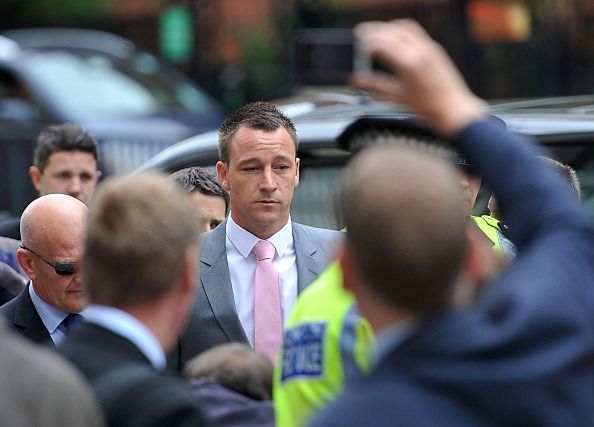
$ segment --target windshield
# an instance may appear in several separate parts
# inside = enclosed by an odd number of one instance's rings
[[[27,59],[25,66],[29,74],[42,88],[68,115],[88,117],[118,117],[143,116],[175,112],[204,113],[208,108],[208,101],[205,95],[189,82],[170,72],[166,72],[155,58],[148,54],[140,54],[129,60],[122,60],[98,54],[82,55],[59,51],[52,51],[36,54]]]

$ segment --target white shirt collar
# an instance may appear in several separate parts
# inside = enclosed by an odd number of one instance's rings
[[[99,305],[89,305],[85,311],[85,318],[90,322],[101,326],[131,341],[147,358],[156,369],[161,369],[165,367],[166,363],[166,359],[164,351],[154,334],[141,322],[137,318],[126,312],[114,307]]]
[[[254,235],[234,222],[230,214],[226,223],[226,233],[227,237],[239,253],[245,258],[249,256],[253,248],[258,241],[263,240]],[[289,248],[293,245],[292,222],[290,216],[287,222],[277,233],[267,239],[275,247],[277,256],[282,257]]]

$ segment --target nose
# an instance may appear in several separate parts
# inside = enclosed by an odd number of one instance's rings
[[[70,196],[76,197],[81,193],[82,187],[82,183],[79,177],[73,177],[73,178],[69,180],[68,187],[67,191]]]
[[[276,188],[276,182],[272,168],[268,167],[263,169],[261,176],[260,183],[260,189],[267,192],[273,192]]]

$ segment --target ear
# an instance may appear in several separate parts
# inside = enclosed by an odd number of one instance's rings
[[[219,180],[221,184],[226,191],[230,191],[230,189],[229,184],[227,179],[228,171],[227,165],[226,163],[222,161],[218,161],[216,165],[216,169]]]
[[[29,175],[34,186],[38,193],[40,193],[41,189],[41,183],[42,173],[38,167],[34,166],[30,166],[29,171]]]
[[[476,225],[473,221],[470,221],[467,227],[467,249],[464,262],[464,274],[473,288],[475,296],[479,292],[482,285],[492,279],[500,270],[503,265],[503,259],[501,255],[493,250],[491,241],[487,237]]]
[[[26,250],[19,248],[16,252],[17,261],[23,270],[31,280],[36,279],[35,271],[32,265],[32,258],[30,254]]]
[[[340,250],[338,257],[338,261],[341,269],[344,289],[356,295],[358,288],[358,284],[360,280],[360,274],[353,255],[345,242]]]
[[[300,171],[300,159],[298,158],[296,158],[296,171],[295,182],[294,186],[296,187],[299,185]]]

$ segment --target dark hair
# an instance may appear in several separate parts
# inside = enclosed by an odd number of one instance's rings
[[[267,102],[259,101],[244,105],[227,116],[219,128],[219,157],[221,161],[229,163],[229,145],[234,134],[241,126],[245,126],[249,128],[270,132],[282,127],[286,129],[295,144],[295,151],[297,154],[298,144],[298,140],[295,127],[291,120],[274,105]]]
[[[256,352],[246,344],[240,343],[229,343],[216,346],[203,352],[189,361],[185,366],[184,375],[188,379],[212,378],[225,387],[256,400],[266,401],[272,399],[273,364],[264,356]]]
[[[579,179],[574,169],[568,165],[554,159],[542,156],[542,159],[553,167],[555,171],[559,173],[568,183],[573,192],[579,200],[581,196],[581,188]]]
[[[86,152],[92,154],[96,161],[99,162],[97,143],[94,137],[91,135],[80,126],[66,123],[67,124],[53,125],[49,126],[43,129],[36,139],[34,150],[33,163],[42,173],[48,163],[49,158],[53,153],[61,151],[67,151],[71,152],[78,151]]]
[[[220,196],[224,198],[225,202],[226,211],[228,211],[229,205],[229,196],[226,190],[222,187],[217,178],[216,175],[207,169],[198,167],[189,167],[178,171],[171,174],[170,177],[176,181],[181,187],[185,191],[189,193],[195,192],[199,192],[206,195]]]

